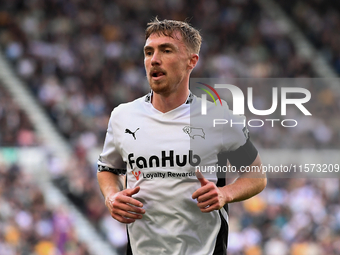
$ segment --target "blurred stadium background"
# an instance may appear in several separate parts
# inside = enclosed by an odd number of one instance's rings
[[[0,255],[51,255],[124,254],[126,241],[125,227],[112,220],[105,207],[96,180],[96,159],[103,143],[109,115],[112,109],[120,103],[130,101],[149,92],[143,64],[144,29],[151,18],[188,20],[193,26],[200,29],[204,39],[198,64],[191,77],[235,78],[239,77],[274,78],[284,77],[335,78],[340,75],[340,5],[338,1],[324,0],[231,0],[227,1],[217,0],[182,1],[178,0],[153,1],[141,0],[98,0],[94,1],[76,0],[1,0],[0,5]],[[270,179],[264,192],[248,201],[230,205],[230,222],[229,255],[297,255],[340,254],[340,210],[339,179],[298,178],[294,179]],[[256,130],[253,137],[264,158],[271,159],[270,155],[293,155],[302,149],[324,152],[339,164],[340,125],[339,114],[340,100],[339,96],[340,84],[326,84],[312,92],[319,107],[313,123],[305,124],[296,136],[282,129]],[[272,99],[259,94],[257,100]]]

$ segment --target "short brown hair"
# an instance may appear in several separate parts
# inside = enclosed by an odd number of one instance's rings
[[[202,39],[199,31],[191,26],[186,22],[171,20],[166,20],[166,19],[161,21],[156,17],[153,21],[149,22],[145,32],[145,39],[147,40],[151,34],[155,33],[159,35],[163,35],[172,37],[172,36],[175,31],[179,31],[183,38],[184,42],[189,50],[194,52],[194,53],[198,54],[200,50]]]

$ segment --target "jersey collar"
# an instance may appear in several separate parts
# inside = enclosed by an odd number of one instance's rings
[[[191,104],[193,100],[194,96],[192,92],[190,91],[188,92],[190,92],[186,101],[185,104]],[[145,97],[145,102],[150,103],[151,103],[151,99],[153,94],[153,92],[151,89],[150,93],[148,93]]]

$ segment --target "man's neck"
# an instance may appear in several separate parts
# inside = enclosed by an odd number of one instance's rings
[[[190,93],[188,89],[187,89],[182,92],[178,91],[167,96],[166,96],[159,94],[153,93],[152,97],[152,101],[151,101],[154,107],[154,108],[163,113],[169,112],[170,111],[176,108],[185,103]]]

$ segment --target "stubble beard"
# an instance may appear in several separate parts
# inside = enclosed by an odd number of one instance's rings
[[[161,95],[166,97],[173,93],[178,87],[181,81],[180,77],[178,77],[178,79],[170,81],[168,79],[161,81],[154,81],[153,82],[152,77],[150,77],[149,82],[150,87],[154,93]]]
[[[171,88],[168,82],[169,81],[159,81],[161,82],[151,80],[151,78],[150,77],[149,82],[150,87],[154,93],[159,94],[165,96],[169,95],[171,92]]]
[[[157,94],[167,94],[169,91],[169,89],[167,85],[165,83],[165,85],[153,82],[154,83],[150,83],[150,86],[153,92]]]

